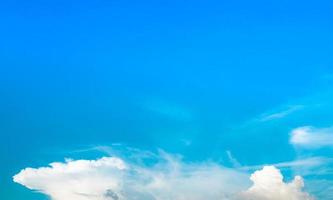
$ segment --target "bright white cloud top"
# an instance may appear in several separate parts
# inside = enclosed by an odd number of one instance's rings
[[[14,176],[14,181],[23,185],[24,185],[30,189],[36,190],[52,197],[52,199],[59,200],[69,199],[78,200],[92,200],[105,199],[101,196],[107,196],[109,189],[118,190],[120,189],[123,172],[126,168],[125,163],[120,159],[113,157],[105,157],[98,160],[78,160],[74,161],[68,160],[64,163],[55,162],[50,164],[50,167],[42,167],[37,169],[31,168],[27,168],[23,170],[18,174]]]
[[[257,171],[251,175],[250,179],[253,181],[253,186],[246,191],[242,195],[243,199],[250,200],[312,200],[313,198],[309,194],[302,191],[302,189],[304,186],[303,178],[297,175],[292,182],[288,183],[284,183],[282,174],[278,169],[272,166],[266,166],[261,170]]]
[[[63,163],[58,162],[52,163],[48,167],[34,168],[26,168],[13,177],[14,181],[25,186],[30,189],[38,191],[49,196],[54,200],[62,200],[66,199],[77,200],[189,200],[260,200],[312,200],[309,194],[302,192],[303,182],[301,177],[297,177],[290,183],[283,183],[283,177],[279,170],[274,167],[265,167],[251,175],[251,179],[253,182],[253,186],[249,188],[250,184],[249,175],[234,169],[229,169],[214,163],[184,163],[179,158],[164,154],[156,163],[147,165],[127,163],[122,159],[115,157],[106,157],[96,160],[67,160]]]
[[[292,130],[291,134],[290,143],[298,147],[311,148],[318,148],[322,147],[333,146],[333,128],[324,128],[320,129],[309,126],[304,126],[306,127],[300,127],[293,130]]]

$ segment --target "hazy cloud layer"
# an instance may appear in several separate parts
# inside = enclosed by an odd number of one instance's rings
[[[26,168],[14,176],[14,181],[23,185],[32,190],[36,190],[49,196],[54,200],[62,200],[66,199],[77,200],[189,200],[235,200],[275,200],[279,199],[290,200],[308,200],[313,199],[306,193],[302,192],[303,182],[301,177],[296,177],[292,183],[284,183],[283,178],[279,170],[274,167],[266,167],[262,170],[259,170],[252,175],[253,186],[248,189],[250,185],[249,175],[234,169],[229,169],[214,163],[183,163],[180,158],[165,153],[160,155],[159,161],[147,164],[142,164],[127,162],[117,157],[106,157],[96,160],[67,160],[63,163],[58,162],[52,163],[47,167],[35,168]]]
[[[292,130],[291,134],[290,143],[298,147],[307,148],[318,148],[322,147],[333,146],[333,129],[332,127],[328,128],[321,128],[321,129],[309,126],[303,126],[305,127],[300,127],[293,130]]]

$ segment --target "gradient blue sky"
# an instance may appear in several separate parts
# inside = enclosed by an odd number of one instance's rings
[[[101,145],[106,146],[118,143],[128,146],[153,151],[160,148],[172,153],[182,154],[185,160],[194,161],[213,160],[227,166],[233,167],[228,151],[244,167],[293,161],[298,159],[318,157],[332,158],[332,144],[313,148],[296,147],[290,143],[290,133],[298,127],[311,126],[317,129],[330,128],[333,124],[333,13],[333,3],[329,1],[181,1],[81,1],[39,1],[1,0],[0,5],[0,122],[0,200],[33,200],[46,199],[43,195],[32,192],[12,182],[12,176],[25,167],[39,167],[53,161],[60,161],[65,157],[93,158],[99,156],[94,154],[77,154],[72,151]],[[333,181],[331,163],[324,163],[325,173],[320,174],[302,173],[306,181],[319,180]],[[322,199],[333,197],[333,189],[323,194],[310,187]],[[293,168],[285,170],[286,176],[296,173]]]

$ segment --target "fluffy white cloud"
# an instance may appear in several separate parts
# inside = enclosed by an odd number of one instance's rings
[[[302,192],[303,182],[300,177],[296,177],[294,181],[287,184],[283,182],[283,178],[280,172],[274,167],[266,167],[262,170],[256,172],[250,177],[254,184],[249,190],[245,191],[250,185],[250,181],[247,174],[234,169],[229,169],[214,163],[184,163],[179,158],[166,154],[162,154],[157,161],[146,165],[128,162],[116,157],[106,157],[96,160],[67,160],[63,163],[58,162],[52,163],[48,167],[34,168],[26,168],[14,176],[14,181],[23,185],[33,190],[36,190],[49,196],[54,200],[166,200],[233,200],[237,199],[246,200],[308,200],[313,199],[306,193]]]
[[[322,147],[333,146],[333,128],[324,128],[320,129],[309,126],[304,126],[306,127],[300,127],[293,130],[292,130],[291,134],[290,143],[294,145],[299,147],[312,148],[317,148]]]
[[[50,196],[55,200],[62,200],[66,199],[79,200],[95,200],[106,199],[109,189],[116,191],[120,190],[124,173],[126,168],[125,164],[121,159],[112,157],[105,157],[98,160],[78,160],[74,161],[68,160],[64,163],[55,162],[50,164],[50,167],[43,167],[35,169],[33,168],[27,168],[23,170],[13,178],[15,182],[19,183],[31,189],[39,191]]]
[[[283,177],[280,171],[276,168],[272,166],[266,166],[261,170],[257,171],[251,175],[250,179],[253,181],[253,186],[241,195],[241,199],[248,200],[311,200],[313,199],[309,194],[302,191],[304,184],[302,177],[296,176],[292,182],[286,184],[283,180]]]
[[[66,199],[75,200],[188,200],[186,199],[196,200],[211,199],[209,200],[228,199],[232,197],[236,192],[246,187],[247,175],[235,170],[225,168],[213,163],[190,164],[186,164],[176,157],[165,154],[157,162],[151,165],[139,165],[131,163],[125,163],[122,159],[114,157],[106,157],[96,160],[68,160],[64,163],[51,163],[49,167],[33,168],[27,168],[14,176],[14,181],[34,190],[41,192],[49,196],[54,200],[62,200]]]

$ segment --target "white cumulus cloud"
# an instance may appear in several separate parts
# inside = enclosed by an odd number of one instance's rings
[[[39,191],[51,197],[55,200],[62,200],[66,199],[77,200],[94,200],[107,199],[106,197],[108,192],[111,188],[115,191],[120,190],[124,173],[126,168],[125,164],[121,159],[113,157],[105,157],[98,160],[78,160],[74,161],[68,160],[64,163],[57,162],[51,163],[49,167],[43,167],[35,169],[33,168],[27,168],[23,170],[13,178],[14,182],[19,183],[31,189]]]
[[[304,184],[302,177],[298,176],[295,177],[294,180],[289,183],[285,183],[283,180],[283,177],[280,171],[276,168],[272,166],[266,166],[261,170],[257,171],[251,175],[250,179],[253,181],[253,186],[246,191],[241,195],[241,199],[248,200],[314,200],[308,193],[302,191]]]

